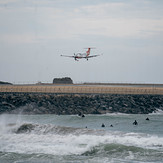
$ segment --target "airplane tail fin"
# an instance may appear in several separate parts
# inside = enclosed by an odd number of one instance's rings
[[[88,48],[88,50],[86,52],[87,55],[85,56],[89,56],[90,54],[90,49],[92,48]]]
[[[83,49],[88,49],[86,52],[86,53],[87,58],[90,54],[90,50],[92,49],[95,49],[95,47],[88,47],[90,48],[85,48]]]

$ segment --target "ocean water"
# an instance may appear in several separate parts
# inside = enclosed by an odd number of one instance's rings
[[[123,162],[128,163],[163,163],[163,113],[159,112],[154,114],[145,115],[135,114],[137,115],[117,114],[95,115],[87,115],[83,118],[76,115],[18,115],[10,114],[0,115],[0,162],[5,163],[72,163],[119,163]],[[137,119],[138,125],[132,125],[135,120]],[[105,127],[101,127],[102,123],[104,123]],[[148,116],[149,121],[145,120]],[[109,127],[112,123],[113,127]]]

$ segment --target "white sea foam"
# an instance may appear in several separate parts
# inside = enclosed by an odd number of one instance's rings
[[[158,109],[152,113],[148,114],[151,115],[163,115],[163,110],[159,109]]]
[[[61,134],[59,133],[49,132],[45,134],[37,131],[33,131],[30,133],[17,134],[15,133],[1,133],[0,136],[0,147],[1,151],[9,152],[24,153],[32,154],[33,153],[40,153],[56,155],[68,155],[75,154],[75,155],[84,153],[85,152],[91,150],[91,149],[100,145],[113,144],[119,144],[127,146],[133,146],[148,149],[159,149],[163,152],[163,138],[161,137],[144,134],[134,133],[111,132],[107,132],[104,134],[102,136],[98,130],[93,131],[94,133],[95,134],[90,134],[86,132],[86,129],[83,129],[84,131],[83,133],[82,129],[77,132],[81,132],[81,134],[74,134],[74,132],[66,134],[67,133]],[[45,127],[43,124],[42,128],[41,129]],[[52,131],[53,130],[55,129],[51,127]]]

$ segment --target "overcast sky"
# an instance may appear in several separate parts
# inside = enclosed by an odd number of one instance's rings
[[[25,83],[52,82],[53,78],[64,77],[71,77],[74,82],[99,82],[156,83],[163,83],[163,0],[0,0],[0,81],[5,81],[15,83]],[[74,53],[86,51],[85,47],[96,47],[96,49],[92,49],[91,54],[102,54],[104,55],[87,60],[83,59],[78,62],[70,58],[60,56],[61,54],[68,55],[73,55]]]

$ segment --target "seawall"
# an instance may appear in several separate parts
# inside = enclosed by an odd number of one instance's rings
[[[3,92],[5,93],[0,93],[0,114],[6,113],[23,114],[56,114],[60,115],[61,114],[98,114],[113,113],[120,112],[118,113],[137,114],[146,114],[154,112],[158,109],[163,109],[163,95],[144,95],[114,94],[65,94],[43,93],[26,93],[18,92],[20,93],[7,92],[9,93]]]
[[[66,94],[64,93],[71,94],[125,94],[150,95],[163,95],[163,87],[147,86],[130,86],[132,85],[126,86],[120,86],[122,85],[117,86],[111,85],[113,86],[107,85],[0,85],[0,92],[4,92],[15,93],[15,92],[22,93],[51,93]]]

